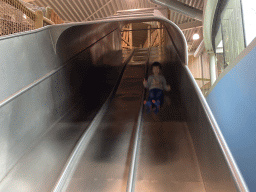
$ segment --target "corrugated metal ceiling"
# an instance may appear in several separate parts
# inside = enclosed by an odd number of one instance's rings
[[[46,7],[48,6],[54,9],[57,14],[66,22],[74,22],[89,21],[104,18],[116,14],[117,11],[123,10],[145,8],[150,8],[158,6],[149,0],[22,0],[31,3],[40,7]],[[185,36],[188,42],[189,47],[189,51],[196,49],[202,39],[202,27],[194,27],[186,30],[185,28],[183,31]],[[176,11],[169,10],[169,19],[178,25],[180,24],[189,23],[195,21],[194,19],[180,13],[174,12]],[[178,0],[181,2],[189,6],[202,10],[204,5],[204,0]],[[195,32],[199,33],[201,36],[200,40],[194,41],[192,39],[192,37]]]

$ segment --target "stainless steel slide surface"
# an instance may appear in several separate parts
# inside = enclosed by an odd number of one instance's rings
[[[177,192],[191,191],[196,192],[204,192],[205,189],[193,144],[188,129],[186,122],[178,121],[160,121],[162,113],[155,117],[149,118],[145,113],[141,142],[139,150],[139,161],[137,171],[137,179],[135,185],[135,192],[164,192],[168,191]],[[165,107],[170,107],[173,105],[171,104]]]
[[[59,121],[51,127],[47,132],[37,139],[35,143],[19,160],[0,182],[0,192],[33,192],[37,191],[44,192],[52,191],[67,161],[82,135],[87,131],[88,127],[97,113],[102,104],[99,100],[95,98],[92,109],[89,104],[86,104],[82,101],[78,103]],[[126,61],[131,53],[129,51],[123,54],[123,57],[114,57],[112,61],[116,63]],[[106,91],[103,87],[100,91]]]
[[[145,67],[145,62],[141,63],[133,62],[135,55],[127,66],[125,70],[120,84],[107,112],[100,123],[95,133],[92,137],[88,146],[84,152],[82,157],[71,179],[66,191],[93,191],[97,192],[110,191],[126,191],[127,180],[131,155],[131,150],[132,136],[137,124],[140,105],[143,95],[143,82]],[[147,60],[148,50],[140,51],[145,55]]]
[[[70,179],[65,191],[92,191],[99,192],[118,191],[122,192],[127,190],[127,183],[131,160],[131,153],[134,137],[133,137],[137,124],[140,107],[142,100],[143,87],[142,83],[145,69],[145,64],[139,64],[135,62],[130,62],[126,68],[120,84],[107,112],[100,123],[91,139],[78,164],[74,173]],[[174,99],[176,95],[166,94],[166,101],[158,115],[151,113],[143,112],[142,131],[139,147],[138,164],[136,173],[135,191],[142,192],[152,191],[156,192],[175,191],[179,192],[186,191],[205,191],[204,185],[201,177],[200,170],[194,149],[192,140],[191,140],[186,122],[180,117],[178,122],[171,116],[173,112],[181,116],[184,114],[181,103]]]
[[[152,191],[156,192],[169,191],[196,191],[219,192],[247,191],[243,180],[214,118],[205,100],[187,66],[187,46],[181,30],[173,23],[167,19],[159,16],[152,15],[138,18],[121,18],[74,24],[57,25],[26,33],[0,39],[0,71],[1,77],[6,77],[4,81],[0,81],[1,88],[0,99],[0,122],[0,192],[14,192],[85,191],[95,192],[108,191],[128,191],[131,169],[135,172],[133,183],[135,192]],[[121,27],[130,22],[150,22],[157,21],[163,24],[165,32],[165,47],[152,48],[148,58],[148,49],[135,50],[134,55],[127,65],[123,74],[125,64],[121,49]],[[143,97],[143,80],[145,76],[146,64],[151,64],[155,61],[160,61],[163,67],[162,71],[172,89],[169,93],[165,93],[165,101],[158,115],[144,111],[141,117],[139,113]],[[122,73],[121,82],[112,96],[112,91]],[[134,149],[136,149],[136,164],[132,163],[134,159]],[[16,43],[16,50],[10,47]],[[134,148],[134,143],[139,145]],[[77,153],[79,158],[74,158]]]
[[[91,139],[78,164],[74,173],[70,179],[65,191],[86,191],[101,192],[116,191],[121,192],[127,190],[127,184],[130,167],[132,150],[134,137],[133,137],[137,124],[140,107],[142,100],[143,86],[142,84],[146,65],[135,62],[130,62],[125,70],[120,84],[107,112],[104,116]],[[140,140],[138,162],[135,186],[135,191],[142,192],[152,191],[156,192],[175,191],[179,192],[186,191],[205,191],[197,159],[189,133],[186,122],[180,118],[180,121],[173,120],[171,116],[172,112],[176,110],[182,112],[178,115],[183,116],[181,105],[167,94],[166,101],[158,115],[144,111],[142,123],[142,132]]]

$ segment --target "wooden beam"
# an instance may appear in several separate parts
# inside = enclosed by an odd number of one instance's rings
[[[204,27],[201,25],[203,25],[201,21],[194,21],[190,22],[181,24],[178,24],[178,27],[182,30],[188,30],[193,28]]]
[[[132,31],[129,31],[129,37],[130,47],[132,50],[133,46],[133,42],[132,35]],[[132,22],[129,26],[129,29],[132,30]]]
[[[156,35],[151,46],[151,48],[154,44],[158,36],[158,33],[156,33]]]
[[[125,29],[120,32],[129,31],[135,31],[148,30],[150,29],[141,29],[131,30]],[[159,29],[164,29],[162,28],[150,28],[152,29],[151,30]]]
[[[124,41],[129,47],[130,45],[127,41],[122,38],[123,42]]]
[[[195,78],[193,79],[197,80],[210,81],[210,79],[200,78]]]

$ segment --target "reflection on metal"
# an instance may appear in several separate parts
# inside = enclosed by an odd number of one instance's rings
[[[201,169],[203,180],[207,183],[206,188],[207,192],[209,186],[209,191],[216,191],[210,188],[214,185],[214,180],[219,178],[216,168],[217,166],[222,172],[220,173],[226,176],[221,177],[226,179],[226,181],[222,180],[223,184],[223,188],[218,191],[237,191],[248,192],[246,184],[232,155],[228,146],[216,121],[209,106],[200,89],[194,79],[188,67],[184,66],[186,72],[186,76],[181,80],[185,81],[189,81],[189,84],[183,84],[182,90],[187,86],[193,85],[194,90],[190,92],[192,99],[190,104],[186,100],[187,105],[186,107],[189,116],[189,120],[191,120],[190,127],[192,138],[195,144],[195,146],[198,156],[200,167],[204,169]],[[216,161],[210,165],[205,159],[206,154],[208,154],[208,159],[216,159],[217,156],[220,162],[218,164]],[[210,172],[214,174],[209,179],[208,175]],[[204,141],[200,139],[200,135],[204,135]],[[193,106],[199,106],[196,112]],[[207,169],[207,173],[204,171],[205,167]],[[228,169],[231,173],[226,172]],[[213,140],[209,138],[215,138]],[[219,182],[218,185],[222,185]],[[219,167],[221,164],[221,168]],[[184,97],[185,95],[181,96]]]
[[[81,160],[83,153],[87,147],[90,141],[101,121],[104,116],[105,113],[107,113],[109,105],[114,96],[114,92],[115,92],[120,82],[122,76],[122,72],[119,78],[119,81],[115,86],[110,94],[108,98],[96,115],[85,132],[79,140],[78,144],[76,145],[65,166],[58,180],[55,185],[54,189],[51,191],[56,192],[66,191],[70,181],[70,178],[73,176],[74,172],[78,165],[80,160]],[[125,64],[123,70],[123,72],[125,68],[127,63],[132,58],[130,57],[134,54],[132,52],[125,62]]]
[[[73,25],[55,26],[21,34],[1,38],[0,55],[2,67],[6,68],[6,71],[0,70],[1,76],[5,76],[5,82],[1,81],[1,91],[0,95],[1,107],[1,113],[6,115],[0,117],[0,123],[2,127],[0,130],[2,136],[8,133],[8,137],[0,139],[5,142],[5,147],[0,147],[1,163],[0,179],[3,180],[4,176],[13,169],[14,165],[19,165],[17,161],[32,148],[35,143],[40,138],[65,114],[76,104],[72,102],[79,102],[79,98],[76,100],[83,76],[77,74],[83,72],[84,68],[79,65],[67,61],[73,57],[80,51],[84,52],[84,58],[89,57],[89,62],[95,52],[83,51],[104,36],[104,32],[108,33],[107,26],[103,24],[99,29],[102,29],[97,32],[97,28],[89,28],[94,38],[89,39],[84,36],[84,39],[79,39],[83,47],[74,46],[79,49],[77,53],[73,48],[73,55],[69,54],[66,59],[58,49],[59,57],[53,49],[53,43],[52,38],[58,39],[61,32]],[[120,33],[114,32],[107,37],[108,41],[100,41],[101,52],[97,52],[98,58],[110,50],[115,54],[115,50],[120,50],[120,43],[112,40],[120,38]],[[13,42],[16,44],[15,49],[8,49],[13,46]],[[91,63],[85,62],[88,68]],[[111,68],[117,68],[120,63],[116,63],[117,66]],[[78,71],[73,69],[80,66]],[[35,182],[41,183],[40,178]],[[75,80],[80,76],[80,81]],[[8,55],[16,55],[12,58]],[[87,41],[85,44],[81,40]],[[63,49],[68,46],[60,47]],[[77,83],[69,83],[73,81]],[[98,79],[103,77],[96,77]],[[108,82],[104,80],[101,82]],[[72,35],[67,36],[72,37]]]
[[[142,117],[143,103],[145,99],[145,90],[144,88],[142,95],[142,99],[139,112],[137,123],[136,130],[134,138],[134,142],[132,146],[132,153],[131,162],[127,184],[126,192],[133,192],[135,188],[136,177],[138,161],[139,151],[141,134],[141,125]],[[145,61],[145,75],[147,75],[148,68],[147,66],[149,59],[150,50],[149,48],[148,53]]]

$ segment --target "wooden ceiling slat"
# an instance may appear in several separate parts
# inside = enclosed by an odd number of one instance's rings
[[[174,23],[177,23],[177,19],[178,13],[176,11],[174,14]]]
[[[95,15],[96,14],[98,18],[99,17],[99,15],[98,16],[97,10],[91,0],[88,0],[88,1],[91,5],[93,7],[94,10],[92,15]],[[94,14],[94,13],[96,13]]]
[[[103,16],[104,17],[102,18],[107,17],[107,13],[106,13],[105,9],[100,10],[102,11]]]
[[[64,10],[62,10],[52,2],[51,2],[47,0],[40,0],[40,1],[45,3],[45,6],[49,6],[54,9],[54,10],[61,18],[62,19],[66,21],[71,21],[72,19],[68,16],[70,15],[66,14]]]
[[[182,14],[178,14],[177,19],[177,24],[180,24],[181,22],[181,18]]]
[[[116,2],[121,2],[118,0],[114,0],[116,8],[116,11],[115,12],[119,10],[121,10],[121,8],[119,4]]]
[[[83,21],[86,18],[85,11],[87,15],[90,15],[87,13],[86,9],[84,9],[83,5],[81,3],[79,0],[74,2],[75,4],[83,16]],[[84,11],[83,11],[84,10]]]
[[[180,20],[178,24],[184,23],[184,15],[182,14],[180,18]]]
[[[99,5],[98,1],[94,1],[96,5],[96,10],[99,10],[100,9],[100,5]]]
[[[197,1],[192,1],[192,6],[195,7],[196,7],[196,5]]]
[[[54,2],[59,3],[60,6],[64,8],[62,9],[66,10],[64,11],[67,12],[68,16],[69,14],[72,19],[72,21],[78,21],[76,16],[74,15],[72,11],[71,12],[67,5],[67,2],[64,0],[60,1],[56,1]]]
[[[35,0],[33,4],[46,7],[48,5],[53,8],[56,12],[62,19],[66,21],[70,21],[93,20],[97,18],[102,18],[110,16],[116,13],[116,11],[121,10],[134,9],[155,7],[157,5],[148,0],[136,0],[132,1],[128,0],[74,0],[76,1],[70,0]],[[196,20],[183,14],[173,11],[169,11],[170,15],[170,20],[177,24],[182,24]],[[176,0],[183,3],[196,8],[202,10],[204,5],[204,0]],[[193,42],[191,39],[196,29],[190,29],[183,32],[187,40]],[[197,41],[191,46],[191,50],[195,48]],[[202,27],[199,31],[197,32],[202,33]]]
[[[33,4],[40,7],[46,7],[39,1],[34,1]]]
[[[110,0],[109,3],[108,2],[107,7],[109,11],[110,15],[113,15],[113,13],[110,6],[111,2]]]
[[[118,10],[124,10],[123,3],[122,3],[118,0],[116,1],[118,2],[120,9]]]
[[[67,2],[72,10],[71,12],[75,13],[73,14],[76,15],[77,22],[78,21],[82,21],[83,20],[79,13],[78,12],[76,8],[75,10],[74,4],[75,6],[75,2],[73,2],[72,6],[69,1],[70,0],[67,0]]]
[[[194,1],[190,0],[188,4],[189,6],[193,6],[193,2]]]
[[[127,5],[127,9],[131,9],[131,3],[126,1],[126,0],[125,1]]]
[[[102,12],[103,11],[99,11],[98,13],[100,17],[100,18],[104,18],[105,17]]]
[[[114,15],[116,13],[114,5],[114,0],[112,0],[109,4],[110,7],[112,11],[112,14],[110,15]]]
[[[57,6],[61,8],[59,9],[62,9],[65,14],[66,12],[66,16],[67,14],[70,19],[69,21],[75,21],[74,15],[72,18],[72,14],[68,13],[67,9],[68,11],[67,7],[65,8],[61,5],[59,1],[53,1],[55,2],[51,1],[54,3],[56,3]]]
[[[95,1],[91,1],[91,2],[94,6],[97,11],[99,8],[100,8],[98,2],[98,0],[93,0]]]
[[[107,5],[106,3],[104,9],[106,10],[107,16],[110,16],[111,14],[110,10],[108,6],[108,2]]]
[[[137,2],[137,6],[136,7],[140,8],[141,6],[141,1],[135,1]]]
[[[43,2],[39,1],[34,1],[33,4],[40,7],[45,7],[45,5],[41,3]]]
[[[99,9],[102,16],[102,18],[106,17],[106,13],[103,11],[105,10],[101,8],[103,7],[105,3],[101,0],[100,0],[101,6]]]
[[[102,9],[101,8],[102,6],[101,7],[98,1],[95,1],[96,4],[97,4],[98,7],[97,12],[99,16],[99,18],[103,18],[104,17],[102,13]],[[104,5],[102,4],[102,5]]]
[[[126,0],[124,0],[125,8],[126,11],[128,9],[128,5]]]
[[[200,7],[201,4],[201,0],[199,0],[198,2],[197,0],[196,7],[196,8],[201,10],[201,5]]]
[[[88,4],[87,0],[82,0],[82,1],[85,5],[85,7],[87,7],[90,13],[89,12],[88,17],[91,17],[89,16],[93,14],[93,10],[91,10]]]
[[[116,2],[116,0],[113,0],[112,3],[112,7],[114,11],[114,15],[118,9]]]
[[[85,19],[90,19],[91,21],[92,16],[95,14],[97,13],[95,12],[102,11],[100,10],[104,11],[104,12],[106,16],[106,17],[111,15],[110,11],[108,10],[109,8],[108,9],[108,4],[111,2],[109,1],[103,5],[100,9],[93,13]],[[108,11],[110,12],[107,12]]]

